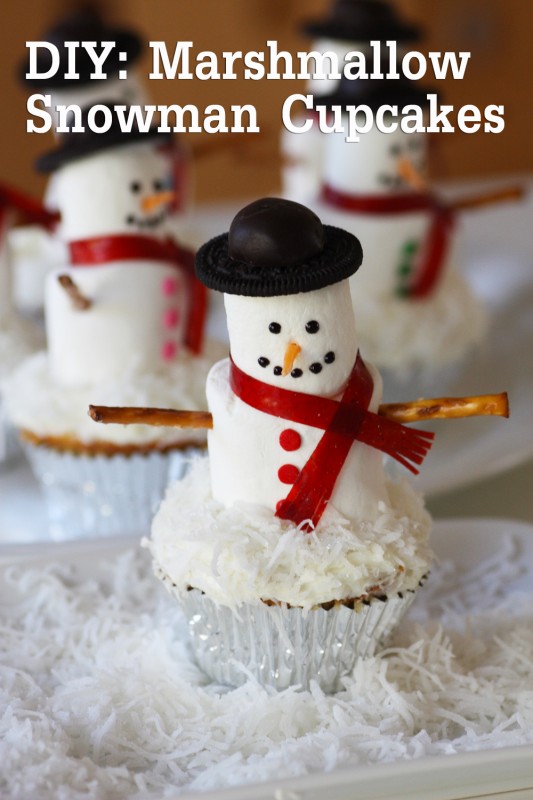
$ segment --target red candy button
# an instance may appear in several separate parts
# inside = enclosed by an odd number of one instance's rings
[[[301,438],[300,434],[296,431],[292,429],[286,429],[281,432],[279,437],[279,441],[280,445],[284,450],[289,451],[294,451],[300,448],[301,444]]]
[[[293,465],[287,464],[280,467],[278,471],[278,477],[281,482],[285,484],[294,484],[299,476],[300,472],[299,468]]]

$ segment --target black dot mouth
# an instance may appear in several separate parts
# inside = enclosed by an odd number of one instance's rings
[[[298,378],[302,376],[303,375],[303,371],[299,368],[296,368],[291,371],[291,376],[294,378]]]
[[[274,375],[279,376],[283,375],[282,374],[282,367],[280,366],[275,366],[273,370]]]
[[[167,210],[163,210],[157,214],[150,217],[142,217],[140,218],[133,215],[128,215],[126,218],[126,224],[130,226],[135,226],[141,229],[150,229],[158,226],[167,218]]]

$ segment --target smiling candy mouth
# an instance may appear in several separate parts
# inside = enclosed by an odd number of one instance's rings
[[[165,219],[167,215],[166,209],[156,214],[149,217],[144,217],[138,218],[133,215],[129,215],[126,220],[127,225],[134,225],[142,229],[147,229],[154,228],[161,224]]]

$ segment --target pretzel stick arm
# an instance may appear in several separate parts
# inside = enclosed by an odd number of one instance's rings
[[[62,274],[57,277],[58,282],[69,298],[74,308],[81,311],[88,310],[92,305],[92,301],[84,295],[82,293],[77,285],[69,275],[65,274]]]
[[[401,423],[412,423],[430,419],[452,419],[484,415],[509,417],[509,410],[507,393],[496,395],[490,395],[470,397],[429,399],[403,403],[385,404],[380,406],[378,414]],[[106,424],[144,424],[161,427],[171,427],[195,429],[212,429],[213,419],[209,412],[197,411],[183,411],[168,409],[125,407],[111,407],[90,405],[88,414],[94,421]]]
[[[455,419],[476,416],[496,416],[509,417],[509,406],[507,393],[492,395],[485,395],[468,397],[424,399],[410,402],[386,404],[380,406],[379,413],[392,420],[403,423],[412,423],[432,419]]]
[[[127,425],[132,424],[142,424],[161,427],[171,427],[195,429],[209,429],[213,427],[212,416],[209,412],[191,411],[182,411],[170,409],[147,408],[143,407],[112,407],[89,405],[89,415],[94,421],[106,424],[110,423]]]
[[[478,208],[503,202],[517,201],[525,197],[526,191],[524,186],[514,186],[470,197],[455,200],[450,203],[451,210],[459,211]]]

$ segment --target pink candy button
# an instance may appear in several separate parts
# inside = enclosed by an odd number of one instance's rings
[[[179,316],[177,309],[173,308],[169,308],[164,312],[163,321],[164,326],[168,329],[176,328],[178,322]]]
[[[172,360],[176,356],[177,350],[177,346],[175,342],[168,340],[163,343],[161,350],[161,355],[164,361],[168,361]]]
[[[161,287],[162,291],[165,296],[170,296],[176,293],[178,288],[178,283],[176,279],[172,277],[167,277],[163,279]]]

